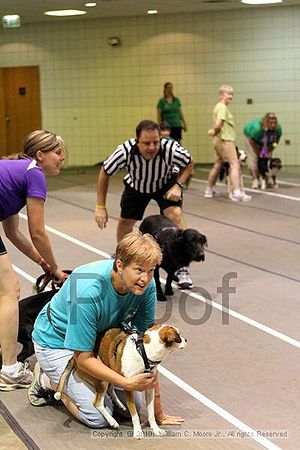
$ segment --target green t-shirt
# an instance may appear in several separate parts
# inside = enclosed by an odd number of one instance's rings
[[[263,146],[263,141],[264,131],[262,127],[261,126],[261,122],[262,118],[256,118],[246,124],[243,131],[244,131],[245,136],[254,140],[259,146]],[[276,137],[276,142],[280,142],[279,141],[282,135],[282,128],[280,124],[279,123],[275,131]]]
[[[234,141],[236,140],[236,134],[234,129],[235,125],[233,116],[228,107],[223,103],[220,102],[216,104],[216,105],[213,112],[213,120],[221,119],[223,122],[221,129],[217,135],[221,139],[223,140]]]
[[[168,123],[170,127],[182,127],[182,124],[180,116],[180,110],[181,104],[180,100],[176,97],[173,97],[173,101],[171,102],[167,101],[163,96],[159,101],[157,105],[157,108],[161,110],[161,121],[167,122]]]

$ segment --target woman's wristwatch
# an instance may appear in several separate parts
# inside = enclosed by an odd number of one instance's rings
[[[182,190],[184,187],[183,183],[179,182],[181,181],[176,181],[175,185],[176,183]]]

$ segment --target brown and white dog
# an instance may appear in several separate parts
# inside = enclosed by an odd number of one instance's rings
[[[132,332],[130,335],[119,328],[114,328],[107,331],[102,338],[98,350],[94,348],[95,356],[100,358],[103,363],[118,373],[128,378],[143,372],[150,366],[151,371],[156,371],[158,364],[165,359],[167,355],[177,349],[181,349],[185,348],[187,341],[180,334],[177,328],[164,324],[151,325],[143,334]],[[104,405],[105,394],[108,391],[114,401],[121,409],[125,410],[125,406],[120,401],[116,395],[113,386],[106,382],[89,376],[77,369],[77,372],[79,376],[94,386],[96,390],[94,405],[101,413],[111,427],[118,428],[119,424],[106,409]],[[133,437],[140,439],[144,437],[139,418],[135,405],[133,392],[125,391],[126,401],[128,408],[132,418],[133,428]],[[166,432],[158,426],[155,419],[154,410],[154,389],[145,391],[147,412],[149,423],[154,435],[161,436]],[[67,365],[60,379],[55,396],[56,400],[60,399],[65,383],[73,369],[77,367],[74,358],[72,358]]]

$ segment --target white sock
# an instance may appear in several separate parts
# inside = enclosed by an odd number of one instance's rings
[[[52,387],[51,386],[49,377],[43,372],[42,373],[42,381],[45,388],[46,389],[51,389],[52,391]]]
[[[9,375],[11,375],[15,373],[19,367],[19,363],[17,362],[12,365],[6,366],[8,365],[2,365],[2,371]]]

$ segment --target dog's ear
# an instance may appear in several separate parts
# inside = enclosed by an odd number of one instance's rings
[[[179,333],[174,327],[166,325],[160,330],[159,334],[161,339],[165,344],[166,347],[171,347],[174,342],[179,343],[181,342],[181,338]]]
[[[207,246],[208,245],[207,243],[207,239],[205,235],[201,234],[200,235],[201,243],[203,246]]]

